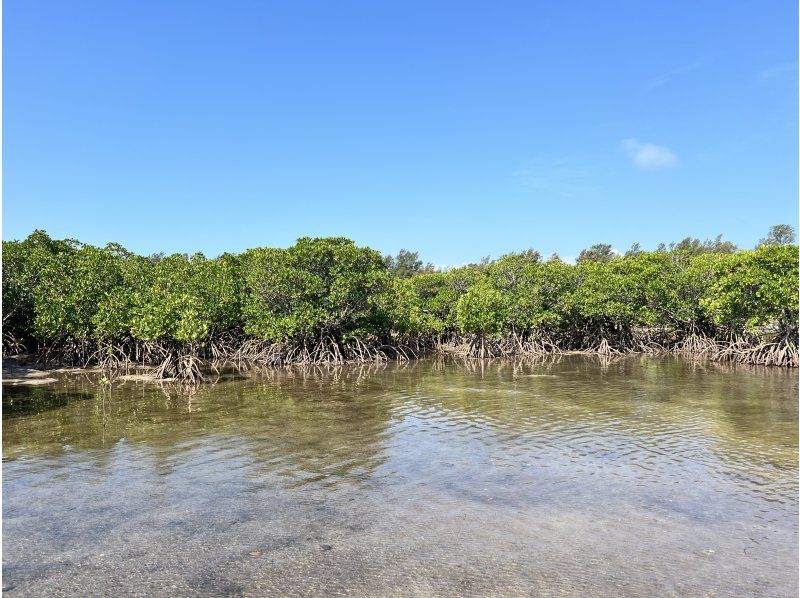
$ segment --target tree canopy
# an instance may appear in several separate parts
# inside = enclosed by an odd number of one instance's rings
[[[431,343],[464,336],[479,338],[545,338],[563,348],[592,347],[602,339],[623,347],[644,330],[671,344],[696,333],[712,338],[767,334],[796,339],[798,322],[798,252],[791,227],[777,226],[755,250],[738,251],[721,237],[705,242],[690,238],[652,252],[637,245],[621,256],[607,244],[596,244],[583,251],[575,266],[553,257],[545,262],[533,248],[442,272],[423,266],[416,252],[402,251],[391,260],[346,238],[302,238],[289,248],[258,248],[214,258],[185,254],[138,256],[113,243],[99,248],[72,240],[55,240],[38,230],[23,241],[3,241],[3,318],[5,351],[59,345],[134,346],[138,343],[174,343],[199,347],[223,338],[295,345],[325,341],[341,347],[372,338],[380,346],[398,342]]]

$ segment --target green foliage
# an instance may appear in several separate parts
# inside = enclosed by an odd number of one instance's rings
[[[399,281],[395,286],[395,300],[393,308],[393,328],[399,332],[426,335],[442,335],[456,330],[456,308],[458,300],[470,287],[479,276],[479,271],[475,268],[466,267],[452,270],[448,272],[429,272]]]
[[[89,245],[82,245],[76,250],[56,254],[44,261],[35,295],[35,312],[34,331],[37,337],[56,340],[74,339],[87,340],[93,337],[94,327],[93,321],[99,305],[122,283],[121,261],[115,248],[100,249]]]
[[[571,317],[576,324],[594,330],[605,330],[615,328],[623,328],[628,329],[634,326],[651,324],[653,320],[652,313],[646,300],[646,292],[644,282],[648,274],[652,269],[651,264],[640,255],[606,261],[585,261],[578,264],[576,271],[577,284],[568,301]]]
[[[133,328],[138,306],[140,306],[152,280],[153,263],[150,259],[131,254],[120,254],[122,280],[121,284],[113,289],[99,302],[97,310],[93,317],[93,321],[96,336],[99,340],[108,341],[127,338],[133,336]]]
[[[470,287],[458,300],[456,319],[459,329],[463,332],[476,335],[480,337],[498,335],[503,329],[507,316],[508,306],[507,297],[493,287],[486,281],[482,281]]]
[[[391,312],[392,328],[397,331],[404,334],[433,335],[441,334],[446,330],[448,317],[454,302],[448,297],[449,289],[445,275],[440,273],[435,274],[425,274],[411,278],[394,279],[393,283],[391,301],[388,308]]]
[[[238,329],[241,319],[241,289],[238,260],[234,255],[226,254],[214,260],[208,260],[201,253],[188,258],[184,255],[176,254],[160,259],[150,266],[142,262],[136,264],[131,278],[138,282],[143,271],[147,271],[150,283],[133,291],[133,299],[129,306],[131,334],[139,340],[175,340],[193,342],[202,341],[218,333]]]
[[[245,331],[252,336],[275,342],[292,339],[313,339],[328,336],[340,339],[360,334],[385,334],[389,332],[390,316],[386,309],[386,294],[390,293],[391,277],[379,253],[370,249],[357,247],[352,241],[342,238],[302,239],[286,250],[274,249],[258,249],[249,251],[245,256],[245,281],[246,295],[244,301]]]
[[[530,260],[523,254],[509,254],[492,263],[485,272],[490,285],[505,296],[505,328],[510,331],[521,331],[553,328],[562,324],[565,310],[564,300],[574,285],[574,268],[559,260],[551,260],[545,263]]]
[[[708,291],[701,300],[702,305],[710,314],[716,323],[734,332],[754,331],[762,327],[774,324],[783,332],[796,332],[798,324],[798,251],[796,246],[786,245],[763,245],[755,250],[739,252],[713,264],[713,278]]]
[[[23,241],[3,241],[2,268],[2,296],[4,347],[7,339],[21,342],[27,340],[32,335],[36,316],[35,308],[36,298],[45,269],[57,256],[75,251],[71,241],[58,241],[51,239],[44,231],[36,230]]]
[[[663,254],[669,261],[669,267],[662,271],[662,289],[661,300],[658,304],[659,325],[687,333],[698,333],[713,336],[715,332],[715,324],[703,303],[712,291],[712,286],[715,280],[716,265],[729,259],[728,254],[704,253],[695,256],[679,253]]]
[[[698,332],[712,336],[767,331],[796,334],[798,319],[798,253],[796,245],[785,245],[789,231],[772,229],[769,240],[753,251],[731,252],[731,246],[719,238],[703,243],[693,238],[649,253],[636,245],[620,257],[607,245],[596,245],[585,251],[575,267],[554,257],[544,263],[533,249],[444,272],[424,271],[415,253],[404,252],[388,266],[379,253],[342,238],[303,238],[287,249],[260,248],[210,259],[202,255],[138,256],[113,243],[101,249],[69,240],[57,241],[38,230],[23,241],[3,241],[3,305],[4,347],[23,342],[53,343],[72,340],[106,343],[134,340],[201,344],[226,335],[278,342],[307,342],[329,337],[339,342],[369,336],[387,339],[392,333],[427,338],[443,338],[460,333],[483,337],[542,332],[553,336],[589,338],[641,328],[661,329],[683,335]]]

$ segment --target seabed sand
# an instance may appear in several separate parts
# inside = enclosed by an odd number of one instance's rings
[[[430,360],[375,368],[346,367],[330,372],[292,370],[200,387],[195,395],[165,394],[155,384],[127,383],[102,389],[85,381],[91,376],[67,376],[48,402],[49,388],[5,387],[14,409],[4,411],[3,518],[4,548],[3,583],[17,595],[180,596],[216,595],[503,596],[795,596],[797,583],[797,379],[794,372],[777,368],[709,366],[671,357],[625,359],[608,368],[598,360],[575,356],[554,364],[530,365],[495,359],[480,371]],[[448,392],[447,388],[493,388],[493,392]],[[557,377],[519,378],[548,373]]]

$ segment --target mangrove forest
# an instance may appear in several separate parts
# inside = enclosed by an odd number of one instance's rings
[[[115,367],[137,365],[152,367],[155,377],[201,381],[204,363],[211,360],[246,361],[262,365],[314,364],[413,358],[435,352],[474,358],[584,351],[609,355],[636,352],[674,352],[713,360],[798,367],[798,250],[791,227],[778,226],[753,250],[740,250],[720,238],[702,243],[694,238],[646,252],[636,245],[623,255],[602,244],[583,250],[575,265],[528,250],[443,271],[421,263],[414,252],[403,251],[393,258],[344,238],[302,238],[289,248],[258,248],[210,259],[201,254],[137,255],[114,243],[100,248],[73,240],[57,240],[38,230],[22,241],[3,241],[3,355],[28,354],[43,364]]]

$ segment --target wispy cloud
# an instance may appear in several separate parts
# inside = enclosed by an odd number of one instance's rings
[[[677,164],[678,160],[676,156],[669,148],[651,143],[647,142],[641,142],[634,138],[629,138],[622,141],[622,146],[628,156],[639,169],[650,171],[663,169],[671,167]]]
[[[526,162],[522,167],[511,173],[512,177],[517,180],[526,190],[545,193],[556,196],[569,197],[592,190],[592,186],[588,182],[588,173],[569,159],[543,160],[539,159]]]
[[[645,82],[645,91],[651,91],[657,88],[668,84],[675,78],[686,74],[704,67],[712,62],[711,57],[704,57],[696,61],[668,71],[652,78]]]
[[[797,63],[791,62],[786,62],[773,65],[762,70],[758,74],[758,80],[765,81],[781,77],[791,75],[794,79],[794,74],[797,68]]]

